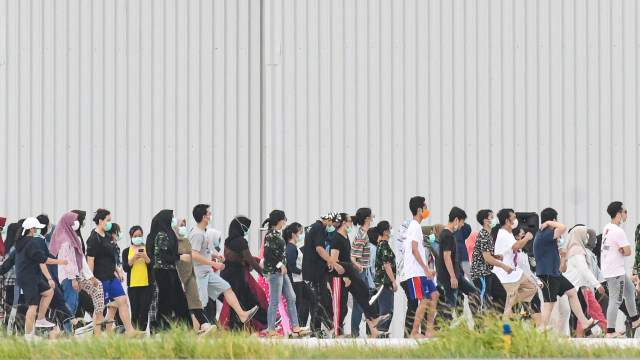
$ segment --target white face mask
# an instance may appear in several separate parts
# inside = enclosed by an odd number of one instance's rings
[[[513,229],[517,228],[519,223],[518,224],[518,220],[517,217],[514,221],[513,225],[512,226]]]
[[[77,220],[73,222],[72,228],[75,232],[76,231],[79,229],[80,225],[80,224]]]

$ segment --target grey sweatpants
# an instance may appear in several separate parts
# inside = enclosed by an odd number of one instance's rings
[[[633,317],[637,315],[637,311],[635,301],[635,287],[630,278],[625,275],[606,279],[608,285],[609,297],[609,302],[606,315],[607,317],[607,325],[608,329],[615,329],[617,319],[618,311],[623,300],[624,299],[630,317]]]

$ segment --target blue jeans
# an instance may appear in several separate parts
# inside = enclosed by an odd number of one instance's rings
[[[78,306],[79,292],[75,291],[72,286],[72,280],[68,279],[63,279],[62,285],[64,292],[64,298],[71,311],[72,314],[75,314]]]
[[[470,281],[462,277],[458,279],[458,289],[452,289],[450,284],[443,284],[445,301],[450,305],[453,310],[458,306],[458,292],[462,293],[468,296],[469,304],[472,315],[475,316],[479,309],[480,301],[480,292]]]
[[[362,320],[363,310],[359,304],[354,300],[352,309],[351,326],[351,336],[359,336],[360,332],[360,327]],[[370,280],[370,273],[368,268],[363,270],[363,272],[359,274],[361,278],[367,286],[370,286],[371,281]]]
[[[299,326],[296,304],[296,297],[293,288],[287,275],[283,275],[280,273],[273,274],[265,274],[265,278],[269,285],[269,292],[270,300],[267,315],[268,330],[274,332],[279,302],[280,304],[281,295],[284,295],[287,305],[287,310],[290,320],[291,326],[295,327]]]

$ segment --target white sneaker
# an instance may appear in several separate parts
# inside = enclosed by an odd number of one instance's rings
[[[30,341],[39,341],[41,338],[34,334],[25,334],[25,340]]]
[[[211,331],[216,329],[217,328],[216,325],[214,325],[207,323],[205,323],[200,326],[200,329],[197,334],[200,335],[205,335],[209,333]]]
[[[36,320],[35,325],[36,327],[41,328],[50,328],[55,326],[56,325],[52,323],[45,319],[40,319],[42,320]]]

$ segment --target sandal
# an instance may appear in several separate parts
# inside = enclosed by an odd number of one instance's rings
[[[250,310],[249,314],[247,318],[243,323],[243,324],[247,324],[248,322],[252,320],[252,319],[256,314],[258,310],[258,306],[254,306],[254,308]]]
[[[627,337],[622,333],[612,333],[605,335],[605,339],[626,339]],[[613,336],[607,336],[611,334]]]
[[[292,334],[291,338],[302,338],[311,335],[311,331],[307,328],[301,328],[299,332],[292,331]]]
[[[376,329],[384,324],[388,321],[390,320],[391,316],[390,314],[386,314],[386,315],[381,316],[378,322],[377,323],[374,327]]]
[[[591,325],[584,329],[583,328],[583,332],[585,332],[589,331],[600,323],[600,320],[593,320],[591,324]]]

